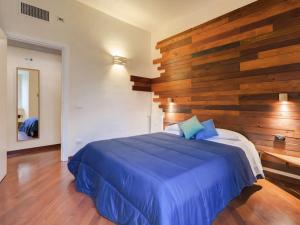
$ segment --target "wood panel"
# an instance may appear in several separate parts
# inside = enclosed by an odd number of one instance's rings
[[[273,152],[300,157],[300,1],[292,0],[259,0],[251,4],[191,29],[158,42],[156,48],[160,50],[162,56],[152,62],[158,66],[161,76],[152,80],[152,91],[159,97],[154,100],[160,103],[160,107],[165,113],[164,125],[174,123],[196,115],[202,120],[213,118],[219,127],[235,130],[242,133],[255,143],[258,150]],[[274,134],[284,134],[287,138],[285,143],[275,143]],[[279,102],[279,93],[289,93],[289,99],[287,103]],[[168,103],[167,98],[173,98],[172,107]]]
[[[137,91],[151,92],[152,91],[151,87],[151,83],[152,83],[150,78],[135,76],[132,75],[130,78],[130,81],[134,82],[133,87],[132,85],[132,90]]]

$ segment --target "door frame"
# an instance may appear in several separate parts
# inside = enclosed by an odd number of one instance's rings
[[[68,155],[70,143],[69,134],[68,130],[69,124],[68,117],[69,119],[69,109],[68,105],[69,101],[69,92],[70,88],[69,83],[70,78],[69,73],[70,49],[69,45],[64,44],[35,38],[15,33],[6,33],[8,40],[19,41],[27,44],[31,44],[56,50],[60,50],[62,54],[62,63],[61,96],[61,161],[68,161]]]
[[[0,182],[4,179],[7,174],[7,126],[6,119],[5,117],[2,121],[3,137],[3,149],[0,150],[0,164],[1,162],[0,169]],[[3,62],[4,62],[3,66],[4,66],[3,70],[4,74],[3,75],[3,87],[0,87],[2,90],[4,98],[3,99],[3,104],[5,105],[7,101],[7,89],[6,85],[7,75],[6,71],[7,63],[7,59],[6,61],[7,55],[7,37],[4,31],[0,28],[0,40],[4,46]],[[6,107],[2,108],[4,116],[7,116],[7,112]],[[1,103],[2,105],[2,99],[1,101],[0,105]],[[2,72],[2,71],[0,71],[1,74]]]

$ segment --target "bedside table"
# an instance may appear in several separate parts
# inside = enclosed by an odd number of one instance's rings
[[[283,161],[287,164],[292,164],[300,167],[300,158],[292,156],[285,155],[276,153],[268,152],[259,152],[260,158],[262,157],[262,154],[267,154]]]

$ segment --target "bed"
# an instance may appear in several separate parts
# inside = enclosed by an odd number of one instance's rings
[[[18,130],[23,133],[23,134],[28,136],[29,137],[38,137],[38,133],[39,123],[37,118],[35,117],[31,117],[27,119],[21,124],[21,125]]]
[[[92,198],[100,214],[118,225],[206,225],[211,224],[219,212],[234,198],[238,196],[244,187],[253,185],[257,179],[263,177],[263,173],[257,152],[248,140],[238,136],[220,137],[210,140],[186,140],[179,135],[169,132],[151,134],[93,142],[87,145],[74,155],[68,164],[68,168],[75,177],[75,183],[77,190],[86,194]]]

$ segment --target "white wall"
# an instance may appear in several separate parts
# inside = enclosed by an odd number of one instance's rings
[[[135,92],[131,90],[130,74],[141,75],[149,75],[152,69],[151,62],[150,44],[151,40],[150,33],[132,26],[99,12],[73,0],[53,0],[49,1],[31,0],[27,2],[50,11],[50,23],[19,14],[18,0],[0,0],[0,26],[10,35],[14,34],[26,36],[47,42],[56,43],[68,46],[68,50],[65,63],[68,67],[65,74],[66,86],[63,95],[63,104],[66,120],[63,121],[65,129],[62,135],[66,138],[64,145],[68,147],[64,151],[63,159],[66,160],[68,155],[72,155],[85,143],[95,140],[140,134],[148,132],[149,127],[148,118],[151,108],[151,93]],[[126,68],[112,66],[112,54],[118,54],[129,58]],[[65,18],[65,24],[57,21],[57,16]]]
[[[7,118],[6,103],[6,75],[7,77],[6,70],[6,57],[7,43],[6,38],[2,30],[0,28],[0,116],[1,120],[0,127],[0,183],[6,173],[7,169],[6,163],[7,164],[6,160],[7,158],[6,154],[7,146],[7,129],[6,122]]]
[[[151,54],[153,59],[160,58],[161,56],[159,52],[155,47],[157,42],[174,35],[204,23],[239,8],[256,1],[256,0],[211,0],[207,1],[202,1],[202,7],[195,8],[194,13],[186,15],[179,15],[172,20],[163,22],[158,26],[156,30],[151,33]],[[152,111],[152,131],[162,131],[163,112],[159,109],[157,104],[153,104]],[[158,77],[159,73],[154,65],[152,72],[153,77]]]
[[[62,66],[61,62],[62,60],[60,55],[46,53],[38,51],[29,50],[22,48],[8,46],[7,53],[7,72],[8,116],[8,151],[17,150],[28,148],[57,144],[61,142],[60,136],[61,98],[61,72]],[[39,138],[27,141],[17,142],[16,114],[17,106],[17,84],[16,69],[17,67],[33,69],[36,69],[40,71],[40,112],[39,120],[40,126]],[[33,61],[24,60],[31,57]]]

